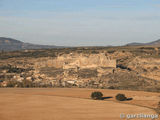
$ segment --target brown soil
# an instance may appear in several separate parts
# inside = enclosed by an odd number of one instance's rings
[[[148,114],[156,114],[154,110],[147,107],[151,107],[155,107],[159,98],[159,93],[140,92],[136,91],[105,90],[97,90],[104,93],[104,97],[114,97],[118,93],[124,93],[128,97],[132,97],[133,100],[122,102],[118,102],[113,98],[108,98],[103,101],[99,100],[98,101],[90,99],[90,94],[94,91],[98,91],[95,89],[87,89],[69,88],[71,89],[63,88],[45,89],[41,88],[17,89],[15,88],[11,89],[0,89],[0,120],[116,120],[120,119],[120,113],[129,114],[141,114],[139,113]],[[134,103],[136,105],[130,105]],[[143,106],[148,106],[146,107],[141,107]]]

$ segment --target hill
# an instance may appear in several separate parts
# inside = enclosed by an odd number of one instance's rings
[[[51,49],[33,50],[22,51],[6,52],[0,52],[0,86],[5,87],[5,86],[12,87],[16,86],[17,87],[69,87],[92,88],[101,88],[133,90],[139,90],[160,92],[160,47],[136,46],[125,46],[121,47],[106,47],[72,48]]]
[[[19,50],[34,49],[45,49],[54,48],[58,48],[61,46],[56,46],[52,45],[54,46],[46,45],[40,45],[28,43],[25,43],[15,39],[3,37],[0,37],[0,51],[3,51],[1,50],[6,51],[14,51]]]
[[[124,45],[127,46],[160,46],[160,39],[157,40],[152,42],[144,43],[139,43],[135,42]]]

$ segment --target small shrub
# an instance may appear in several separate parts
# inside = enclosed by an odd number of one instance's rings
[[[109,86],[108,89],[115,89],[115,87],[113,86]]]
[[[116,51],[114,50],[109,50],[108,53],[114,53]]]
[[[99,54],[99,52],[94,50],[90,52],[93,54]]]
[[[97,100],[102,100],[103,94],[101,92],[97,91],[96,92],[92,92],[91,97],[92,99]]]
[[[116,97],[117,100],[122,101],[124,101],[128,98],[123,94],[117,94]]]

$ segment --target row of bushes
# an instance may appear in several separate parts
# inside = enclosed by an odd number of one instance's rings
[[[48,88],[55,87],[50,84],[46,84],[36,83],[31,82],[33,81],[23,80],[22,82],[14,81],[7,81],[7,82],[6,86],[3,86],[2,83],[4,81],[0,80],[0,87],[5,87],[12,88],[16,87],[21,88]]]
[[[103,100],[103,94],[101,92],[97,91],[96,92],[92,92],[91,97],[92,99],[97,100]],[[118,94],[115,96],[116,100],[120,101],[124,101],[128,99],[127,98],[124,94],[119,94],[121,93]]]

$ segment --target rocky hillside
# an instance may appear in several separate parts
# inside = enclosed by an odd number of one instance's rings
[[[10,38],[0,37],[0,51],[3,51],[1,50],[6,51],[14,51],[18,50],[33,49],[44,49],[55,48],[59,48],[59,46],[55,46],[43,45],[39,45],[27,43],[21,42],[21,41]]]
[[[0,86],[5,87],[5,86],[12,87],[77,87],[98,88],[121,89],[139,90],[152,91],[160,91],[160,56],[160,47],[147,47],[143,46],[139,47],[101,47],[71,48],[67,48],[43,50],[35,50],[8,52],[0,52]]]

